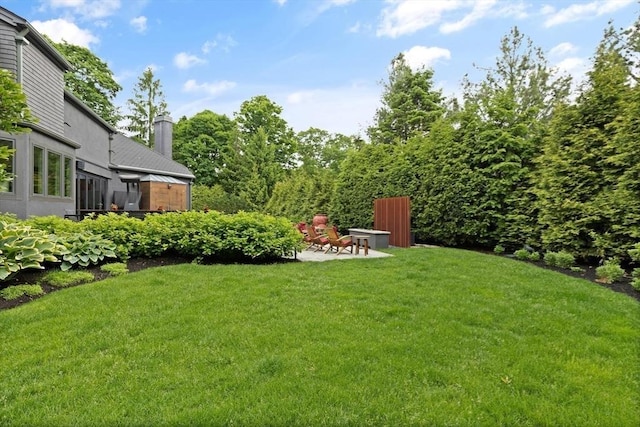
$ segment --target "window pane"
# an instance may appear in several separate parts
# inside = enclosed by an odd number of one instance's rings
[[[44,150],[39,147],[34,147],[33,156],[33,194],[44,194]]]
[[[65,164],[64,165],[64,197],[72,197],[72,159],[65,156],[64,160]]]
[[[10,178],[10,180],[5,182],[0,182],[0,192],[13,192],[13,180],[14,162],[14,158],[13,154],[10,154],[7,159],[0,158],[0,164],[4,169],[4,173],[7,178]],[[1,147],[5,147],[9,149],[13,149],[13,142],[5,140],[0,140],[0,151],[5,149]]]
[[[49,152],[48,155],[47,180],[47,186],[48,192],[46,193],[50,196],[61,196],[61,155],[53,152]]]

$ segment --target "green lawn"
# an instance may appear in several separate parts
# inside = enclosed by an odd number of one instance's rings
[[[272,265],[182,265],[151,269],[53,293],[18,308],[0,312],[0,425],[240,425],[307,426],[311,425],[596,426],[638,426],[640,422],[640,305],[636,300],[584,281],[504,258],[454,249],[395,249],[391,258],[318,263],[291,263]]]

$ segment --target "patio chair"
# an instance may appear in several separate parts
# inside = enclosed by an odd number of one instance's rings
[[[348,248],[353,255],[353,249],[354,245],[351,235],[339,236],[339,235],[334,227],[328,227],[324,230],[326,231],[330,246],[328,250],[324,253],[328,253],[334,247],[338,250],[336,255],[338,255]]]
[[[313,227],[307,227],[307,233],[311,243],[308,248],[309,249],[315,246],[316,248],[315,250],[316,252],[323,249],[325,246],[330,244],[329,239],[323,235],[317,234]],[[331,249],[331,246],[328,248]]]

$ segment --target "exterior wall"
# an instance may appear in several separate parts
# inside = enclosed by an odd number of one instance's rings
[[[187,199],[187,184],[170,184],[163,182],[141,182],[140,186],[142,193],[140,205],[140,210],[188,210]]]
[[[77,142],[82,146],[76,152],[77,159],[84,162],[84,171],[108,178],[112,178],[112,173],[109,167],[109,132],[102,126],[70,102],[65,102],[64,107],[65,137]]]
[[[33,185],[32,172],[33,168],[32,159],[34,145],[43,148],[46,152],[51,151],[71,159],[72,165],[75,160],[75,149],[46,135],[33,131],[27,134],[15,135],[0,133],[1,138],[15,141],[15,166],[14,189],[13,193],[0,193],[0,212],[13,212],[20,218],[27,218],[31,216],[55,215],[62,216],[69,210],[75,210],[75,175],[72,170],[71,197],[39,195],[33,195]],[[46,175],[46,154],[45,157],[45,171]]]
[[[39,125],[61,136],[65,134],[64,123],[64,86],[63,71],[59,68],[32,44],[23,45],[23,90],[27,97],[28,105],[33,115],[39,119]]]
[[[17,61],[16,48],[15,33],[14,29],[0,20],[0,68],[6,69],[10,71],[15,75],[17,71]]]

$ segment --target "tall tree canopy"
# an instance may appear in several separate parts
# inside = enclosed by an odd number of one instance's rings
[[[302,164],[302,167],[308,170],[321,169],[329,169],[335,172],[339,170],[340,163],[345,159],[349,150],[362,147],[364,141],[357,137],[349,137],[342,134],[332,134],[324,130],[312,127],[304,131],[299,132],[296,136],[298,149],[299,160]]]
[[[173,140],[173,159],[190,168],[196,177],[196,183],[201,185],[212,186],[219,183],[219,175],[224,167],[224,160],[223,156],[224,150],[237,138],[237,128],[235,122],[225,115],[220,115],[208,110],[205,110],[188,119],[183,116],[174,127]]]
[[[401,53],[392,60],[388,80],[384,85],[384,90],[382,96],[382,106],[376,111],[375,120],[375,125],[368,129],[368,135],[373,143],[406,143],[411,137],[422,135],[428,132],[433,122],[444,113],[443,98],[440,90],[435,90],[433,86],[433,70],[423,68],[414,72],[406,62],[404,55]]]
[[[281,116],[282,108],[262,94],[242,103],[240,109],[234,116],[242,137],[256,134],[261,128],[266,139],[266,144],[274,148],[275,161],[284,169],[289,169],[293,167],[294,160],[293,155],[297,149],[293,131]]]
[[[126,128],[132,134],[132,138],[152,148],[154,147],[154,121],[157,116],[169,114],[163,92],[160,80],[155,78],[152,68],[147,68],[140,77],[134,89],[133,98],[130,98],[127,102],[129,113],[126,118],[130,121]]]
[[[57,43],[49,39],[47,40],[64,56],[74,68],[64,75],[66,88],[74,94],[109,124],[115,126],[122,117],[118,108],[114,106],[113,102],[118,93],[122,88],[116,81],[112,72],[106,63],[95,55],[87,48],[71,44],[65,41]]]

